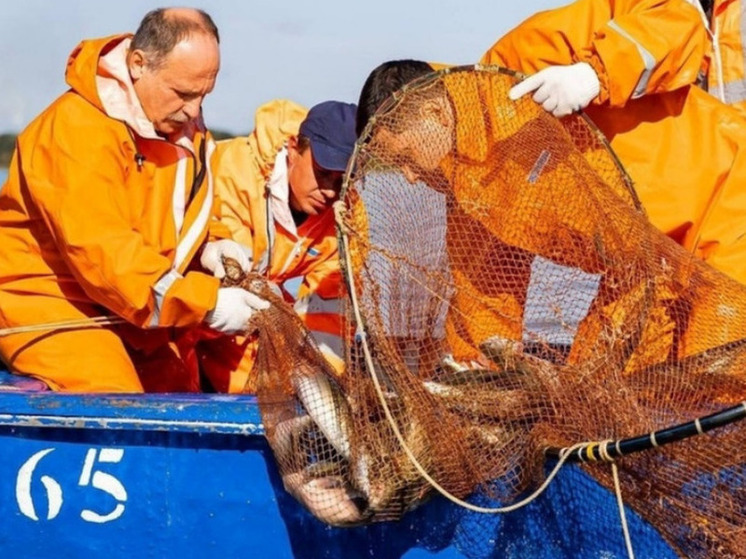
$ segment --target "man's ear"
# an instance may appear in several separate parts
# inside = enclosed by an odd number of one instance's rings
[[[420,115],[423,120],[428,119],[434,120],[444,127],[450,126],[451,117],[450,108],[446,99],[442,97],[436,97],[423,101],[420,107]]]
[[[127,59],[128,70],[133,81],[135,81],[141,78],[145,70],[146,60],[145,54],[141,49],[136,49],[129,52]]]

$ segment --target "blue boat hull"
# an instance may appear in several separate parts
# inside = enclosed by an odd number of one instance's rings
[[[3,557],[34,558],[160,558],[164,557],[289,558],[499,558],[627,557],[613,496],[576,467],[566,467],[544,496],[518,512],[500,516],[474,515],[437,497],[399,521],[349,529],[329,528],[312,517],[285,491],[264,438],[255,398],[248,396],[193,395],[85,396],[20,391],[0,393],[0,514],[0,549]],[[638,557],[663,558],[676,557],[653,529],[629,511],[632,537]],[[577,494],[588,496],[577,503]]]

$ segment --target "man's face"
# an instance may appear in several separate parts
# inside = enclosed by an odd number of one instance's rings
[[[453,133],[454,127],[452,110],[446,99],[437,99],[424,102],[419,115],[408,116],[410,123],[400,131],[394,132],[384,125],[375,133],[371,147],[385,161],[400,170],[412,185],[424,175],[437,169],[442,161],[453,148]]]
[[[314,161],[310,147],[305,149],[303,153],[299,152],[296,138],[291,138],[288,144],[288,178],[290,189],[289,203],[292,209],[310,215],[318,215],[333,204],[337,199],[341,189],[344,173],[340,171],[331,171],[322,168]]]
[[[178,43],[156,68],[149,64],[145,52],[138,50],[133,51],[128,58],[129,69],[134,83],[135,90],[145,113],[157,132],[164,135],[179,134],[186,124],[199,116],[204,97],[213,90],[220,63],[218,43],[213,37],[205,33],[193,33],[190,37]]]

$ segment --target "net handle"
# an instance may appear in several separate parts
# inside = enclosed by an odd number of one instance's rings
[[[594,462],[598,461],[611,462],[620,457],[631,454],[648,450],[684,440],[736,422],[746,418],[746,401],[716,413],[643,435],[624,439],[592,442],[576,446],[567,460],[571,462]],[[545,454],[554,458],[561,458],[565,449],[551,447],[545,450]]]

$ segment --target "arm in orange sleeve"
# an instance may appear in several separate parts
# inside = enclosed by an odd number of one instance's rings
[[[208,226],[208,241],[212,241],[224,239],[231,239],[232,235],[230,230],[226,224],[222,222],[221,218],[222,216],[221,199],[216,193],[213,198],[212,214]]]
[[[215,157],[215,184],[216,206],[220,222],[229,233],[230,238],[247,247],[253,247],[253,227],[250,214],[250,189],[247,184],[255,178],[259,171],[251,154],[251,149],[248,144],[246,138],[235,138],[218,142]]]
[[[213,156],[211,162],[212,174],[214,182],[214,194],[211,219],[209,223],[208,240],[210,241],[233,238],[233,234],[231,229],[223,220],[223,213],[221,192],[226,190],[223,184],[227,179],[222,173],[224,165],[220,164],[221,145],[227,142],[216,143],[216,152]],[[234,217],[231,212],[229,219]],[[228,179],[233,179],[229,175]]]
[[[338,258],[338,253],[336,252],[314,266],[313,270],[306,274],[299,290],[299,299],[315,293],[322,298],[327,299],[333,299],[342,297],[343,293],[343,279]]]
[[[608,103],[612,106],[622,106],[629,100],[648,94],[669,91],[694,83],[703,62],[708,40],[700,15],[696,9],[683,0],[579,0],[567,6],[536,14],[498,40],[481,59],[483,63],[500,65],[530,74],[549,66],[588,62],[595,69],[601,84],[601,90],[594,103]]]
[[[91,299],[139,327],[170,326],[190,326],[198,324],[215,305],[219,280],[204,274],[192,272],[182,276],[171,269],[173,263],[155,247],[149,246],[133,227],[129,216],[140,209],[133,208],[127,196],[123,155],[116,133],[111,129],[102,129],[100,122],[66,122],[66,115],[61,113],[43,134],[31,140],[36,142],[31,157],[23,163],[30,194],[70,272]]]

